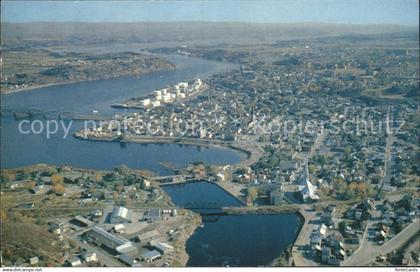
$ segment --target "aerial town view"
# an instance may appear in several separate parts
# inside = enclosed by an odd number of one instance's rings
[[[1,1],[1,59],[0,261],[2,271],[42,271],[86,268],[90,270],[115,269],[146,270],[152,266],[168,271],[176,267],[253,267],[262,270],[268,267],[324,269],[372,269],[416,272],[420,264],[420,172],[419,0],[235,0],[96,1]]]

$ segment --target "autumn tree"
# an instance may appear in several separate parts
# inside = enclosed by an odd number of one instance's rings
[[[16,176],[15,173],[11,172],[12,171],[2,170],[1,177],[2,180],[10,182],[11,181],[12,181],[16,180]]]
[[[25,182],[24,187],[30,189],[28,188],[33,188],[36,184],[36,182],[32,180],[30,181]]]
[[[57,174],[53,174],[52,176],[51,174],[51,181],[52,185],[55,185],[59,183],[63,183],[64,179],[63,176]]]
[[[7,220],[9,219],[7,214],[5,210],[0,210],[0,219],[2,223],[5,222],[9,221]]]
[[[247,192],[247,196],[250,197],[250,198],[253,202],[257,197],[259,193],[259,189],[256,187],[251,187],[249,188],[248,188]]]
[[[337,179],[334,179],[334,188],[337,193],[344,193],[344,192],[346,189],[346,184],[343,179],[339,178],[335,178]]]
[[[63,194],[65,192],[65,188],[63,183],[57,183],[52,186],[52,191],[57,194]]]
[[[97,183],[101,182],[103,178],[102,174],[100,173],[96,173],[94,177],[94,181]]]
[[[372,196],[374,192],[372,187],[363,182],[358,183],[356,182],[351,182],[348,186],[345,193],[347,199],[350,199],[355,197],[359,197],[362,199],[366,198],[367,197]]]
[[[115,202],[117,202],[119,198],[119,193],[114,191],[113,194],[113,198]]]

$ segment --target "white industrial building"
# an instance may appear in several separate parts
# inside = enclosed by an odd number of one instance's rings
[[[148,106],[151,104],[151,101],[148,97],[146,100],[145,98],[142,102],[143,106],[147,107]]]

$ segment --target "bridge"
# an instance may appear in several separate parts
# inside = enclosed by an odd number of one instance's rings
[[[192,175],[169,175],[165,176],[159,176],[149,177],[148,179],[152,181],[155,181],[160,182],[161,187],[162,186],[167,185],[179,184],[193,182],[194,180]]]
[[[2,109],[0,113],[1,116],[13,116],[17,120],[35,118],[35,117],[47,119],[73,120],[84,120],[103,121],[107,121],[112,120],[112,116],[104,116],[93,114],[92,115],[86,114],[79,114],[67,112],[46,111],[35,109]]]
[[[58,116],[59,119],[64,120],[84,120],[103,121],[109,121],[113,119],[113,117],[111,116],[90,115],[86,115],[69,113],[68,113],[59,113]]]

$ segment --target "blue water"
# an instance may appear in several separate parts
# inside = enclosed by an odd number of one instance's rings
[[[202,267],[211,266],[232,266],[251,267],[267,265],[276,258],[280,256],[286,248],[292,244],[298,233],[300,222],[299,217],[295,214],[284,214],[268,215],[249,214],[236,216],[235,215],[211,216],[203,216],[204,227],[197,229],[187,242],[187,253],[191,256],[186,266],[198,266]]]
[[[191,209],[202,214],[211,213],[220,211],[220,207],[242,206],[243,203],[220,187],[210,182],[204,181],[200,181],[191,183],[161,186],[164,190],[171,198],[174,204],[186,208]]]
[[[1,168],[19,167],[37,163],[63,164],[92,169],[110,169],[123,164],[136,169],[149,169],[164,174],[171,172],[161,166],[158,162],[170,162],[178,166],[198,161],[203,161],[213,164],[226,164],[235,163],[240,160],[240,154],[231,150],[216,148],[204,148],[192,146],[169,144],[130,144],[120,145],[119,143],[82,141],[69,136],[63,139],[63,130],[47,139],[45,134],[21,134],[18,130],[19,122],[12,117],[1,116]],[[1,95],[2,110],[17,110],[36,109],[46,111],[50,117],[62,112],[67,112],[83,114],[91,114],[94,109],[102,115],[111,115],[126,111],[110,108],[111,104],[135,97],[161,87],[198,76],[202,78],[217,72],[221,72],[233,68],[228,64],[197,59],[170,57],[177,65],[177,70],[173,72],[162,72],[135,78],[131,77],[53,86],[5,95]],[[292,243],[298,229],[299,219],[295,214],[276,215],[203,216],[204,227],[198,229],[187,242],[187,251],[190,256],[188,266],[249,266],[266,265]],[[215,208],[226,206],[240,206],[241,202],[214,184],[205,182],[188,184],[180,187],[166,187],[165,190],[178,206],[193,207],[205,206]],[[81,122],[75,122],[69,134],[83,126]]]
[[[267,265],[282,254],[285,249],[292,244],[297,235],[300,224],[300,219],[296,214],[292,213],[269,215],[254,214],[238,215],[229,215],[215,214],[221,211],[220,207],[235,206],[243,206],[241,202],[216,184],[209,182],[200,181],[191,183],[163,186],[164,191],[169,195],[175,205],[190,209],[201,214],[204,226],[197,229],[187,242],[186,247],[189,257],[188,266],[208,266],[212,267],[223,266],[254,266]]]
[[[63,139],[64,132],[61,128],[58,133],[47,139],[45,134],[20,134],[18,128],[19,121],[10,116],[1,116],[1,168],[9,168],[25,166],[37,163],[64,164],[85,168],[100,169],[110,169],[123,164],[136,169],[147,169],[163,174],[171,173],[158,162],[170,162],[179,167],[197,161],[203,161],[213,164],[229,164],[238,162],[241,158],[240,154],[231,150],[216,148],[199,148],[195,146],[183,146],[172,144],[161,145],[157,144],[128,144],[123,146],[118,143],[95,142],[81,141],[72,137],[72,132],[83,127],[82,123],[74,123],[67,138]],[[155,73],[138,77],[124,77],[116,79],[102,80],[61,85],[51,86],[28,91],[18,92],[1,96],[2,112],[30,109],[35,109],[47,112],[50,117],[57,118],[57,113],[68,112],[78,114],[92,114],[92,110],[97,110],[100,115],[108,116],[127,111],[110,107],[111,103],[121,102],[129,98],[136,97],[162,87],[182,81],[187,81],[196,77],[205,78],[214,73],[226,71],[234,67],[230,64],[193,58],[172,56],[168,58],[178,66],[175,71]]]

